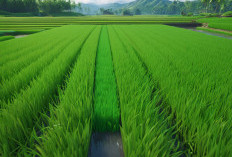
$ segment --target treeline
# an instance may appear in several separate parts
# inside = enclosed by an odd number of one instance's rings
[[[57,13],[61,12],[65,10],[71,10],[75,5],[75,3],[70,1],[60,0],[0,0],[0,10],[2,10],[14,13],[23,13],[27,12],[34,13],[40,13],[44,14]]]

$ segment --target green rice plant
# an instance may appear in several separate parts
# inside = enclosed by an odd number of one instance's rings
[[[4,30],[10,29],[13,30],[44,29],[50,29],[52,28],[70,24],[91,24],[89,25],[96,24],[154,24],[175,23],[191,23],[195,21],[197,17],[193,17],[171,16],[159,16],[155,15],[151,16],[147,15],[143,15],[139,16],[126,17],[122,16],[99,16],[67,17],[0,17],[0,28]]]
[[[230,91],[232,83],[230,79],[231,75],[231,62],[232,64],[231,47],[232,41],[218,37],[214,37],[184,29],[166,26],[156,25],[158,26],[118,26],[131,41],[133,46],[137,51],[151,72],[154,79],[158,81],[168,105],[171,109],[171,115],[174,115],[172,119],[176,124],[177,133],[184,143],[187,150],[186,155],[199,156],[231,156],[232,136],[230,129],[232,126],[230,112],[231,114],[231,101],[232,97]],[[137,37],[133,38],[136,32]]]
[[[208,23],[208,25],[210,28],[221,29],[225,30],[232,31],[232,17],[228,18],[228,17],[226,18],[205,18],[197,20],[199,22],[204,23]]]
[[[221,29],[226,30],[232,31],[232,26],[231,22],[229,23],[210,23],[208,26],[211,28]]]
[[[41,74],[36,80],[33,80],[28,88],[17,95],[15,99],[11,103],[7,104],[5,109],[1,110],[0,115],[0,120],[1,124],[0,129],[0,156],[14,156],[16,152],[20,151],[23,146],[27,145],[27,142],[30,141],[32,131],[39,118],[41,112],[47,108],[51,98],[55,96],[57,91],[58,85],[61,85],[63,81],[65,76],[70,69],[70,65],[73,64],[79,54],[79,51],[91,32],[94,28],[94,26],[67,26],[71,29],[77,30],[81,27],[85,27],[85,31],[79,32],[79,38],[78,38],[64,49],[61,55],[52,62]]]
[[[108,26],[115,68],[116,77],[118,86],[120,102],[122,127],[120,128],[122,136],[124,154],[126,157],[141,156],[179,156],[182,154],[179,148],[179,142],[173,136],[173,127],[169,127],[168,120],[172,117],[166,113],[169,111],[162,109],[166,105],[162,100],[162,95],[155,82],[151,77],[145,66],[133,48],[133,46],[123,33],[118,28],[118,26]]]
[[[24,50],[26,51],[18,50],[20,54],[20,52],[22,52],[21,55],[20,57],[19,54],[2,57],[6,63],[2,66],[0,68],[0,83],[5,83],[3,82],[19,72],[23,69],[30,65],[31,63],[35,62],[40,58],[46,54],[48,52],[54,49],[54,45],[61,44],[59,43],[63,44],[67,42],[63,40],[65,40],[64,36],[65,37],[69,38],[71,34],[67,35],[65,31],[61,31],[63,32],[58,34],[62,35],[54,39],[54,35],[53,38],[53,40],[48,44],[45,46],[38,48],[40,46],[36,44],[35,41],[36,38],[32,38],[34,39],[34,45],[36,45],[36,47],[31,48]],[[26,42],[24,46],[27,47],[28,43],[27,45]],[[17,59],[13,59],[16,57],[17,57]],[[8,61],[8,62],[5,61],[9,60]],[[29,50],[29,54],[28,52]]]
[[[79,34],[77,33],[81,30],[77,30],[75,34],[73,29],[70,30],[65,28],[62,30],[66,32],[62,36],[62,40],[56,47],[56,44],[50,46],[55,47],[49,51],[45,51],[47,52],[40,58],[36,61],[31,63],[31,65],[30,65],[25,68],[24,68],[18,73],[12,76],[12,77],[0,84],[0,102],[0,106],[6,102],[12,99],[13,96],[29,84],[31,80],[37,77],[53,60],[58,57],[61,52],[70,44],[75,41]]]
[[[58,37],[56,36],[62,36],[64,32],[59,30],[64,28],[58,28],[50,31],[45,31],[28,36],[26,37],[28,38],[21,38],[8,42],[0,43],[0,45],[1,49],[0,54],[1,63],[0,61],[1,66],[3,63],[1,62],[7,62],[8,60],[8,57],[11,57],[17,54],[19,55],[14,58],[19,58],[17,57],[23,54],[21,52],[27,51],[24,55],[29,53],[32,50],[36,48],[38,48],[37,49],[41,47],[41,45],[47,45],[52,41]],[[29,46],[25,46],[25,44],[27,45],[31,45]],[[3,58],[6,57],[7,55],[7,58]],[[36,38],[37,40],[34,39]],[[11,45],[13,44],[14,46]],[[6,59],[7,61],[5,61]]]
[[[12,36],[0,36],[0,42],[2,41],[11,40],[9,39],[14,39],[16,37]]]
[[[97,132],[114,132],[119,130],[119,120],[120,114],[117,97],[117,91],[114,72],[111,54],[110,44],[109,42],[107,28],[106,26],[103,26],[101,33],[100,38],[97,54],[96,65],[95,84],[94,99],[94,104],[93,125],[93,130]]]
[[[95,71],[95,61],[101,27],[102,26],[97,26],[97,27],[88,39],[81,49],[81,53],[79,57],[67,82],[67,86],[65,90],[59,97],[60,101],[52,111],[51,115],[48,119],[49,123],[42,135],[39,138],[37,148],[39,152],[39,156],[48,156],[52,157],[67,156],[87,156],[88,152],[92,129],[93,102],[94,75]]]

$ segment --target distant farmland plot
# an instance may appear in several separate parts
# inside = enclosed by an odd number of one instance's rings
[[[208,25],[210,28],[221,29],[225,30],[232,31],[232,17],[226,17],[228,18],[223,17],[225,18],[205,18],[197,20],[199,22],[204,23],[208,23]]]
[[[0,42],[0,152],[0,156],[74,156],[87,157],[92,133],[96,131],[103,132],[109,132],[120,131],[122,137],[124,157],[145,156],[149,157],[162,156],[232,156],[232,116],[232,95],[231,91],[232,87],[231,73],[232,65],[232,41],[227,39],[207,35],[179,28],[162,25],[73,25],[62,26],[62,25],[80,23],[85,20],[78,18],[21,18],[0,18],[0,21],[12,26],[16,23],[28,22],[28,26],[41,23],[41,28],[50,24],[61,26],[56,28],[31,35],[23,38]],[[192,18],[175,19],[167,16],[162,22],[179,21],[192,21]],[[162,20],[158,17],[147,16],[145,22],[154,21],[158,23]],[[114,18],[110,21],[128,22],[126,17],[120,19]],[[134,16],[130,22],[135,23],[141,16]],[[107,16],[98,21],[109,22]],[[89,17],[83,23],[91,21],[94,17]]]
[[[9,29],[16,30],[21,29],[25,27],[25,29],[47,29],[60,26],[71,24],[156,24],[177,23],[191,23],[193,22],[198,18],[194,17],[189,17],[167,16],[131,16],[133,17],[123,16],[85,16],[83,17],[0,17],[0,30],[3,29]]]

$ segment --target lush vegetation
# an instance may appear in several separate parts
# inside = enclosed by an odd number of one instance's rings
[[[94,131],[99,132],[113,131],[118,131],[119,129],[119,119],[120,115],[117,96],[116,85],[113,66],[111,54],[110,44],[109,42],[107,28],[103,26],[101,33],[98,49],[97,53],[96,66],[95,82],[94,101],[93,127]]]
[[[40,1],[32,0],[0,0],[0,10],[7,11],[2,13],[5,14],[11,15],[7,13],[8,12],[13,13],[33,13],[30,15],[48,15],[52,13],[56,13],[61,12],[65,10],[71,10],[71,8],[76,4],[74,3],[73,3],[69,0],[70,1],[60,0],[59,1],[53,0],[38,0]],[[22,15],[24,14],[20,14]]]
[[[69,24],[123,24],[157,24],[178,23],[190,23],[194,22],[197,18],[198,17],[194,17],[162,16],[146,16],[142,15],[144,16],[132,16],[128,17],[128,16],[124,17],[120,16],[95,16],[73,17],[0,17],[0,32],[1,34],[1,30],[12,30],[18,32],[22,31],[26,32],[23,34],[28,34],[27,31],[39,31],[41,30],[54,28]]]
[[[58,101],[55,107],[51,110],[50,117],[47,117],[48,124],[47,128],[43,130],[43,134],[38,141],[39,144],[37,148],[39,152],[39,156],[49,156],[53,157],[60,156],[87,156],[92,130],[93,101],[94,77],[95,65],[95,61],[101,27],[99,25],[91,34],[86,41],[81,49],[80,54],[74,66],[69,78],[67,78],[65,91],[61,92],[59,96],[60,101]],[[33,154],[33,151],[29,152]],[[77,27],[78,29],[81,27]]]
[[[14,36],[0,36],[0,41],[6,41],[4,40],[14,39]]]
[[[217,37],[213,37],[188,30],[165,26],[157,25],[155,26],[117,26],[131,42],[130,46],[136,50],[144,63],[148,68],[155,82],[159,84],[158,92],[163,96],[162,102],[164,103],[160,111],[167,110],[170,116],[167,120],[168,123],[175,128],[175,136],[184,146],[182,151],[188,155],[205,156],[231,156],[231,147],[232,141],[230,127],[231,129],[231,117],[229,113],[231,104],[231,95],[230,91],[231,85],[230,79],[231,73],[231,46],[232,42],[230,40]],[[150,122],[151,118],[146,120]],[[129,138],[127,136],[123,137],[121,138]],[[145,135],[149,136],[150,134]]]
[[[110,25],[106,26],[86,25],[70,25],[48,30],[28,36],[28,37],[0,42],[0,156],[87,156],[92,131],[116,131],[120,129],[125,157],[144,156],[232,156],[232,126],[231,107],[232,97],[231,90],[232,86],[231,75],[232,57],[231,50],[232,40],[210,36],[189,30],[162,25]],[[61,25],[70,23],[74,24],[80,22],[75,18],[40,18],[41,22],[56,23]],[[122,18],[114,17],[116,22],[124,22],[128,17]],[[25,19],[29,22],[41,23],[37,18]],[[101,17],[103,22],[109,22],[109,17]],[[162,21],[171,21],[174,17],[167,17]],[[145,16],[147,21],[155,19],[150,16]],[[85,21],[91,22],[95,17],[89,17]],[[162,19],[156,17],[157,22]],[[135,20],[140,16],[131,18]],[[15,19],[9,19],[13,23]]]
[[[81,48],[86,39],[89,35],[94,26],[82,26],[78,27],[78,29],[74,26],[68,26],[54,31],[60,31],[60,33],[64,34],[72,33],[68,36],[74,39],[65,46],[66,47],[61,48],[62,53],[55,58],[53,62],[46,67],[40,74],[37,78],[30,81],[30,85],[25,88],[15,95],[14,100],[3,103],[1,112],[0,122],[1,120],[0,135],[0,154],[7,156],[14,155],[14,153],[22,151],[24,154],[24,147],[34,143],[32,137],[37,125],[42,122],[40,118],[43,111],[48,111],[49,104],[56,95],[58,89],[58,85],[62,85],[62,81],[63,82],[66,75],[69,74],[70,66],[75,62]],[[9,52],[16,54],[21,50],[16,48],[22,47],[27,48],[28,42],[28,38],[24,38],[22,42],[19,40],[15,40],[11,42],[19,42],[18,46],[12,47],[6,46],[14,43],[6,43],[1,44],[1,50],[5,50],[0,54],[9,56]],[[38,42],[37,34],[34,36],[32,35],[30,41],[34,42],[34,45],[41,46]],[[49,36],[51,32],[53,35],[53,39],[57,38],[53,32],[53,30],[49,32],[44,32],[38,35],[45,34]],[[31,54],[36,53],[36,50],[30,51],[23,55],[27,58]],[[17,61],[17,59],[12,59],[16,63],[13,65],[20,65],[22,61]],[[46,53],[52,52],[52,48],[42,52]],[[28,59],[32,62],[34,60]],[[60,39],[63,39],[61,35]],[[16,49],[13,52],[12,49]],[[25,70],[22,67],[21,70]],[[14,72],[14,69],[10,71]],[[63,42],[60,40],[61,44]],[[16,72],[13,74],[18,74]],[[58,43],[54,44],[57,45]]]
[[[208,23],[208,27],[217,29],[221,29],[225,30],[232,31],[232,17],[228,18],[205,18],[197,20],[199,22],[204,23]]]

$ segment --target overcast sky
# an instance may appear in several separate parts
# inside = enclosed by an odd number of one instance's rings
[[[115,3],[126,3],[134,1],[135,0],[75,0],[78,4],[78,2],[83,3],[91,3],[100,4]]]

